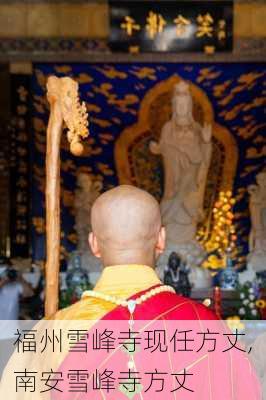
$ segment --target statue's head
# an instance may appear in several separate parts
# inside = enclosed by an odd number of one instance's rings
[[[173,114],[174,118],[178,121],[178,120],[182,119],[183,121],[187,119],[187,122],[191,122],[193,118],[192,115],[192,109],[193,105],[192,98],[190,91],[189,84],[184,81],[181,80],[179,83],[174,86],[174,92],[172,102]]]
[[[181,259],[176,252],[172,252],[169,257],[168,262],[168,267],[174,271],[176,272],[179,267],[181,263]]]
[[[78,187],[83,188],[90,188],[92,184],[92,180],[89,174],[87,174],[82,172],[77,175],[77,183]]]

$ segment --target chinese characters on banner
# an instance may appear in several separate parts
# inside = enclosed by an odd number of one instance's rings
[[[233,1],[223,1],[219,2],[215,1],[183,1],[179,2],[173,1],[138,1],[134,2],[130,1],[110,1],[110,46],[113,51],[128,52],[151,52],[206,51],[206,48],[211,48],[215,51],[232,51],[233,41],[232,35],[233,29]]]
[[[9,129],[10,141],[10,181],[11,203],[10,223],[11,231],[11,255],[14,257],[28,257],[29,253],[29,174],[30,176],[29,165],[30,152],[29,145],[29,92],[28,92],[30,77],[25,75],[13,75],[12,82],[13,94],[14,92],[12,108],[14,116],[11,121]]]

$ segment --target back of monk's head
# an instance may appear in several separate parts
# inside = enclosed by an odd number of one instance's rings
[[[90,237],[90,243],[92,250],[96,256],[101,257],[104,265],[125,264],[130,264],[139,263],[153,265],[156,255],[162,251],[164,246],[164,231],[161,226],[161,218],[159,205],[155,198],[148,193],[136,187],[127,185],[122,185],[106,192],[99,197],[95,202],[92,208],[91,216],[92,228],[93,233]]]

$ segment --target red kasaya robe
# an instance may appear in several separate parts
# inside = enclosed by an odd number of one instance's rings
[[[125,350],[126,344],[125,335],[121,338],[121,331],[127,332],[129,328],[128,322],[130,315],[126,307],[112,305],[105,301],[89,297],[82,300],[83,304],[81,315],[85,315],[85,308],[91,306],[90,316],[95,315],[96,308],[102,314],[88,331],[88,351],[85,355],[74,351],[67,355],[57,370],[64,376],[69,375],[70,379],[60,386],[63,392],[53,391],[51,398],[57,400],[111,399],[116,400],[131,398],[136,399],[155,399],[240,400],[261,400],[260,386],[246,352],[233,348],[227,352],[230,343],[228,338],[230,334],[223,321],[219,320],[213,312],[204,306],[184,297],[164,291],[136,306],[132,330],[147,337],[147,332],[164,331],[163,349],[146,352],[142,343],[140,351],[133,352],[133,364],[128,364],[132,354]],[[126,296],[127,299],[136,299],[151,289],[162,285],[151,268],[144,266],[115,266],[106,268],[95,290],[124,299],[128,286],[132,291],[143,286],[145,290],[139,290],[130,296]],[[92,336],[99,332],[102,334],[105,330],[114,332],[114,336],[121,339],[115,348],[108,351],[92,350]],[[193,336],[193,346],[191,336],[188,342],[190,349],[175,351],[173,346],[175,329],[179,333],[186,331]],[[70,383],[71,377],[71,372],[78,369],[88,374],[86,393],[84,383],[78,394]],[[219,333],[220,340],[214,352],[206,346],[199,351],[204,331],[213,333],[212,337]],[[100,374],[107,374],[113,371],[115,389],[107,389],[106,383],[97,385],[97,380]],[[70,311],[74,320],[75,304]],[[185,340],[176,337],[176,345]],[[105,287],[107,275],[111,283]],[[121,285],[125,278],[124,285],[118,290],[116,284]],[[183,383],[187,387],[174,390]],[[133,388],[134,377],[142,377],[136,380]],[[104,307],[111,307],[104,312]],[[184,378],[185,373],[191,374]]]

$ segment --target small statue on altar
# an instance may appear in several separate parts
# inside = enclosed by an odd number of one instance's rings
[[[89,289],[89,278],[88,274],[86,270],[82,268],[80,254],[77,252],[73,252],[70,257],[68,264],[68,270],[66,276],[66,281],[67,289],[71,291],[71,302],[74,302],[80,299],[83,291]]]
[[[77,250],[81,256],[82,262],[82,268],[90,268],[90,271],[94,269],[97,270],[98,268],[99,261],[91,254],[88,243],[88,235],[91,230],[91,225],[90,218],[91,208],[94,202],[100,194],[102,187],[102,182],[94,179],[88,174],[84,173],[79,173],[77,177],[77,188],[75,192],[75,199],[74,203],[75,209],[75,228],[77,233],[78,241]]]
[[[165,269],[164,276],[164,283],[171,286],[175,289],[176,293],[178,293],[184,296],[189,297],[191,293],[191,289],[192,287],[189,280],[188,275],[190,271],[189,270],[186,265],[178,255],[176,252],[172,252],[169,257],[168,264]]]
[[[179,274],[179,269],[181,262],[181,258],[174,252],[172,252],[169,257],[168,261],[168,265],[165,267],[164,276],[164,284],[172,286],[177,292],[178,288]]]
[[[256,184],[249,186],[248,190],[250,195],[249,205],[250,209],[251,219],[251,223],[252,225],[249,240],[249,248],[250,252],[249,257],[249,264],[256,272],[260,272],[266,270],[266,170],[258,174],[256,178]]]
[[[161,154],[163,159],[164,169],[164,192],[161,204],[162,217],[167,233],[167,257],[171,251],[176,251],[186,259],[188,255],[193,258],[192,265],[200,265],[205,255],[203,248],[200,246],[196,239],[197,227],[204,215],[203,208],[204,196],[208,171],[210,166],[212,151],[212,129],[211,125],[206,123],[202,126],[194,120],[193,113],[193,101],[188,82],[180,81],[174,88],[174,92],[172,102],[172,118],[163,126],[159,142],[152,141],[150,144],[150,151],[154,154]]]
[[[102,183],[98,181],[94,181],[89,174],[79,173],[77,177],[77,188],[75,192],[75,200],[74,204],[75,208],[75,216],[76,222],[75,226],[78,236],[78,250],[83,253],[88,247],[88,235],[91,229],[90,216],[91,209],[92,205],[96,199],[100,194],[102,187]]]

